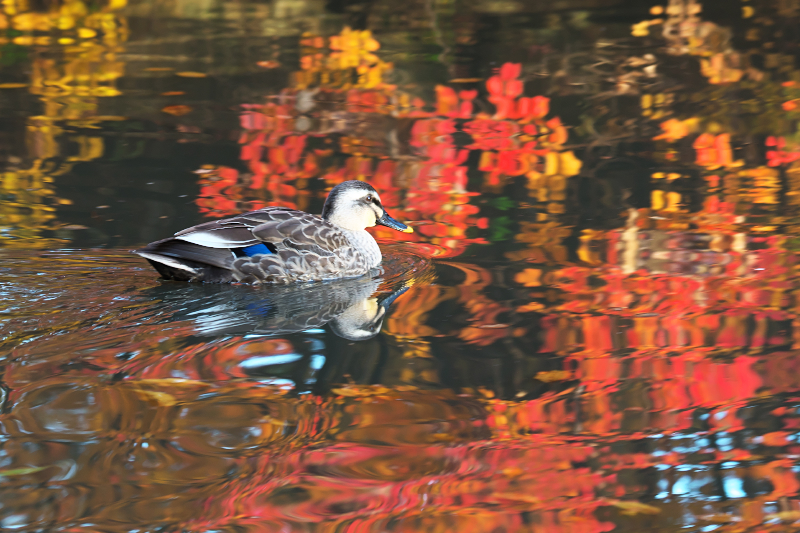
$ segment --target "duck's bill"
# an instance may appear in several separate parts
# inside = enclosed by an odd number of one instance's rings
[[[392,229],[406,233],[413,233],[413,229],[410,227],[396,220],[390,216],[385,210],[383,216],[377,220],[377,224],[383,225]]]
[[[391,306],[398,297],[405,293],[409,289],[411,285],[407,285],[398,290],[391,294],[380,302],[380,304],[386,311]]]

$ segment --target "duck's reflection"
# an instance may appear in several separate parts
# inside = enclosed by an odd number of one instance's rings
[[[165,282],[148,290],[148,296],[161,301],[168,321],[192,321],[198,335],[245,335],[250,334],[283,335],[321,328],[327,324],[331,331],[340,337],[353,341],[362,341],[375,337],[380,331],[390,305],[415,283],[415,279],[386,283],[378,277],[289,286],[271,287],[229,286],[213,284],[180,284]]]

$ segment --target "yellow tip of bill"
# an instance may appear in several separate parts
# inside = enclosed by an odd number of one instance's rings
[[[401,231],[404,233],[412,233],[414,232],[413,228],[409,227],[407,227]]]

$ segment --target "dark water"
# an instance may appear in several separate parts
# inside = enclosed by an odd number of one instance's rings
[[[281,0],[265,1],[5,0],[0,5],[0,525],[3,531],[493,532],[576,533],[664,531],[776,532],[800,530],[800,339],[798,278],[800,239],[800,4],[796,0],[698,1],[567,0],[555,2],[500,0]],[[319,212],[329,188],[349,178],[373,183],[392,214],[416,229],[412,235],[377,229],[385,254],[384,271],[360,280],[282,288],[167,283],[128,250],[199,222],[273,204]]]

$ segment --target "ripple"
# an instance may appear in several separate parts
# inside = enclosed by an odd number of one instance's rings
[[[22,373],[11,367],[7,373],[25,382],[45,376],[60,362],[74,366],[76,356],[91,356],[95,359],[141,352],[141,341],[149,346],[147,353],[171,354],[176,344],[195,335],[214,336],[259,334],[284,335],[322,327],[331,321],[341,335],[357,337],[363,325],[378,327],[364,333],[365,339],[378,333],[380,324],[370,322],[374,317],[352,311],[368,301],[377,314],[377,305],[413,284],[428,283],[434,274],[430,261],[411,246],[386,244],[384,264],[370,276],[353,279],[279,287],[197,284],[162,282],[139,258],[118,250],[104,251],[4,252],[4,268],[0,273],[0,348],[6,348],[12,359],[24,360],[27,366]],[[166,333],[171,341],[165,344],[152,342],[152,336]],[[36,361],[43,362],[38,371]]]

